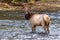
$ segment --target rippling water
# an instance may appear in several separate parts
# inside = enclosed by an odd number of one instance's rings
[[[0,39],[3,40],[60,40],[60,12],[46,12],[48,13],[45,12],[45,13],[49,15],[51,19],[49,27],[50,32],[49,35],[46,35],[40,32],[44,32],[44,29],[41,27],[37,26],[36,31],[36,33],[29,33],[32,31],[30,26],[31,26],[28,20],[0,20]],[[22,14],[21,16],[23,16]],[[11,15],[11,14],[10,13],[10,15]],[[44,13],[44,12],[43,12],[43,13]]]

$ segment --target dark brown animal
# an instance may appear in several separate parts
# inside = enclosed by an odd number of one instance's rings
[[[48,32],[49,34],[49,29],[50,17],[46,14],[35,14],[27,12],[25,16],[26,19],[30,21],[32,29],[32,32],[35,32],[36,28],[36,26],[42,26],[47,34]]]

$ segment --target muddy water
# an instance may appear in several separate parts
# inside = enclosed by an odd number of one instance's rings
[[[30,26],[31,26],[29,21],[27,20],[22,19],[24,20],[10,20],[4,19],[6,20],[0,20],[0,39],[3,40],[60,40],[60,12],[43,12],[41,13],[45,13],[49,15],[51,19],[49,27],[50,33],[47,35],[41,32],[44,32],[44,29],[41,27],[37,26],[36,31],[36,33],[31,33],[31,31],[32,31]],[[13,14],[15,15],[12,14],[5,14],[7,15],[3,14],[2,15],[6,16],[6,15],[10,17],[10,16],[12,17],[17,15],[19,14]],[[18,15],[21,16],[25,16],[23,15]],[[12,16],[10,15],[14,15]],[[3,18],[4,18],[4,17],[3,16]],[[1,17],[1,19],[2,19],[2,18]]]

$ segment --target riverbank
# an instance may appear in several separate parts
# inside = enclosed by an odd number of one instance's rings
[[[35,10],[44,11],[60,11],[60,3],[50,2],[37,2],[33,3],[9,3],[11,4],[4,3],[0,3],[0,10],[2,11],[6,11],[7,10],[9,11],[14,10],[12,11],[17,10],[24,10],[24,5],[26,4],[30,6],[31,8],[31,10]]]

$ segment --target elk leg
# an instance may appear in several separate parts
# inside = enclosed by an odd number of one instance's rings
[[[49,33],[49,27],[47,27],[47,33]]]
[[[46,26],[47,33],[49,33],[49,22]]]
[[[49,25],[47,25],[47,30],[49,34]]]
[[[36,25],[32,25],[32,32],[35,32],[36,28]]]
[[[45,33],[47,33],[48,35],[49,31],[49,27],[45,26],[44,27]]]
[[[45,31],[45,33],[47,33],[48,35],[49,31],[49,23],[44,22],[46,23],[44,23],[43,21],[42,25]]]

